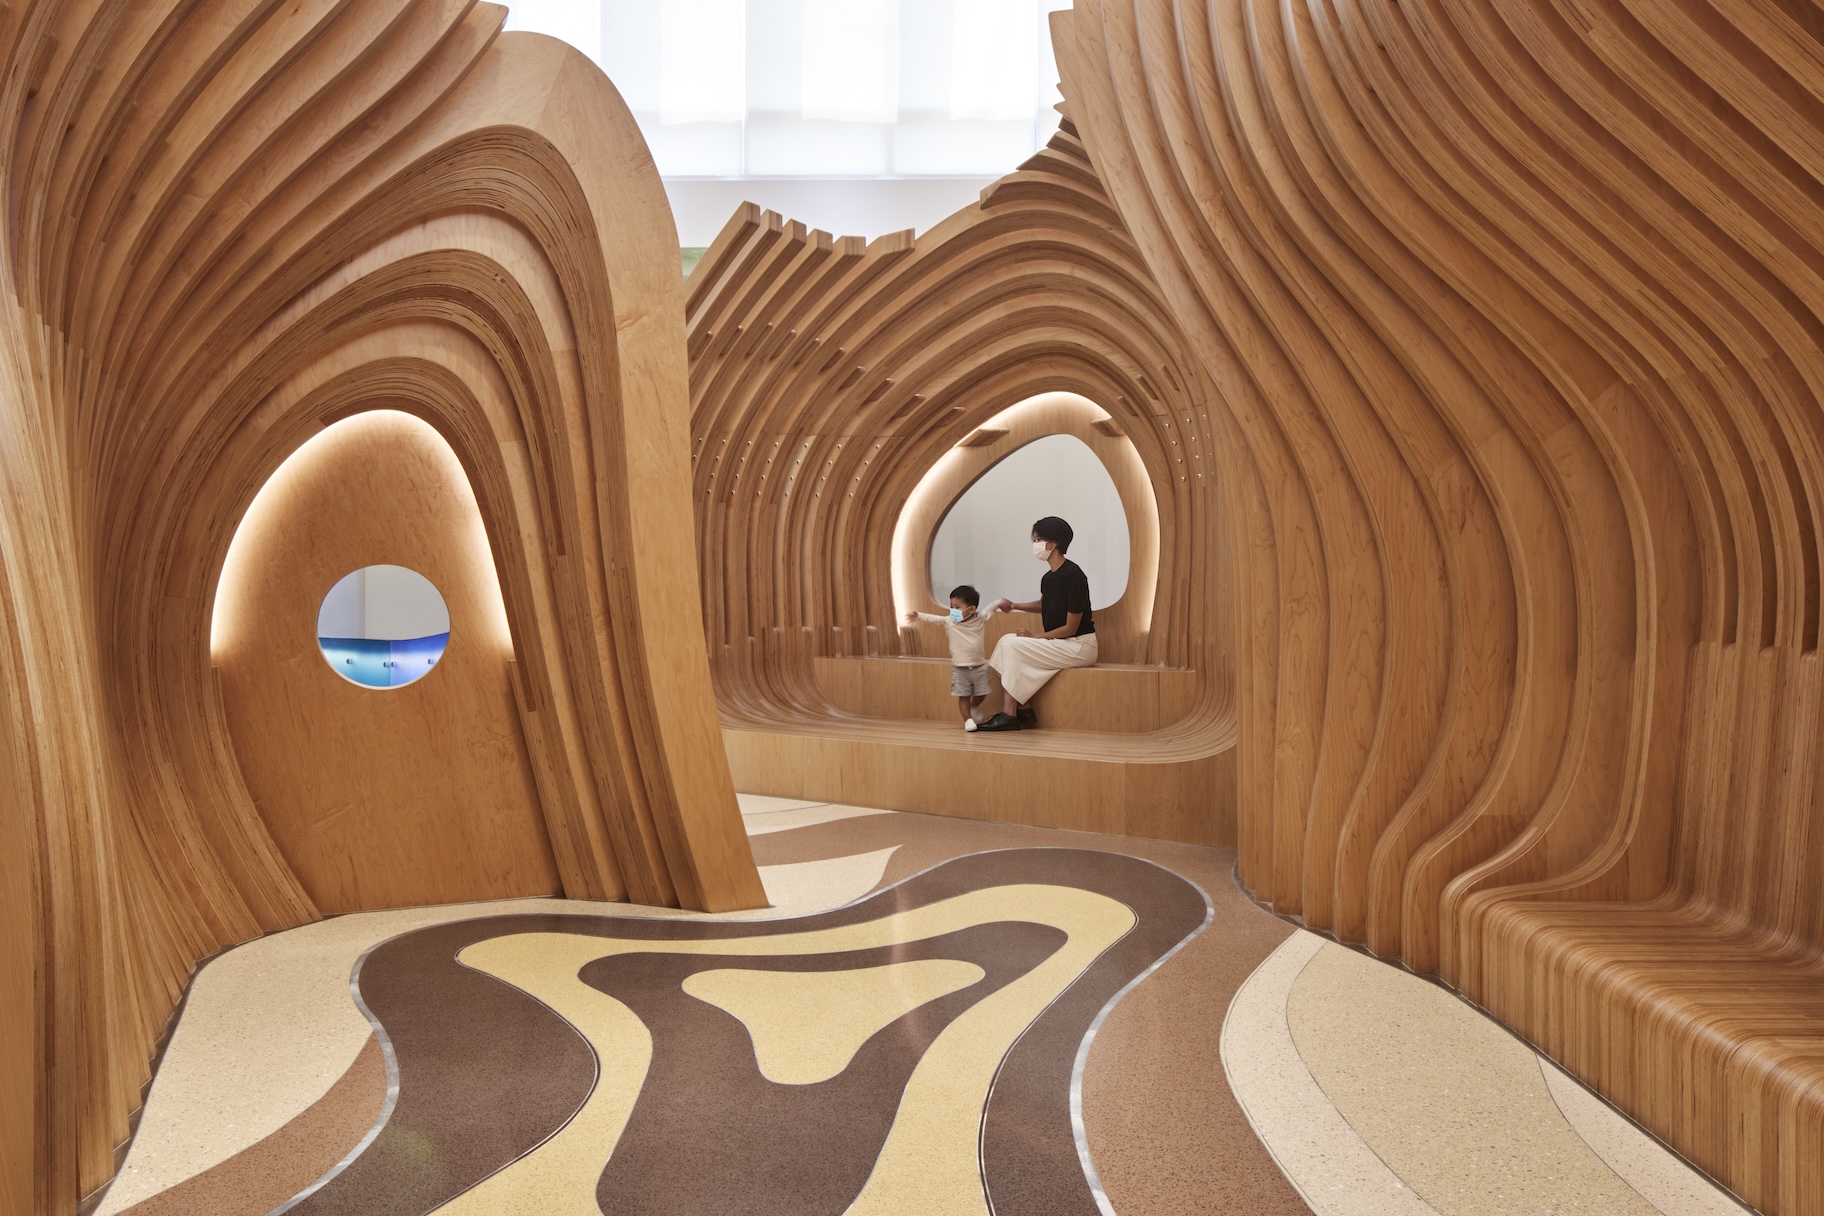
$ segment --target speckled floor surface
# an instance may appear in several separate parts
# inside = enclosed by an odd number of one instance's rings
[[[1233,886],[1231,851],[744,796],[743,810],[773,909],[720,916],[560,900],[528,900],[348,915],[255,941],[213,960],[195,977],[122,1171],[100,1202],[98,1216],[259,1216],[267,1214],[977,1214],[1172,1216],[1189,1213],[1704,1213],[1736,1211],[1716,1190],[1489,1021],[1434,986],[1294,929],[1254,907]]]
[[[710,917],[611,904],[534,900],[350,915],[258,940],[215,959],[194,980],[124,1166],[97,1212],[251,1216],[262,1213],[768,1213],[958,1213],[1305,1212],[1223,1084],[1216,1032],[1232,992],[1291,931],[1233,889],[1231,852],[760,798],[742,800],[773,910]]]
[[[1612,1216],[1740,1216],[1744,1207],[1496,1023],[1435,984],[1301,930],[1288,939],[1240,990],[1225,1021],[1221,1047],[1231,1083],[1260,1136],[1313,1210],[1322,1216],[1382,1213],[1416,1216],[1551,1216],[1578,1212]]]

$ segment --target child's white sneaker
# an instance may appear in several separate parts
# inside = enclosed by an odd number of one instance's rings
[[[963,730],[966,732],[972,732],[978,730],[978,725],[975,719],[972,717],[963,722]]]

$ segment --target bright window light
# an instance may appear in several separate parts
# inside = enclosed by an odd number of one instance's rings
[[[804,0],[801,117],[855,123],[892,123],[899,119],[900,67],[900,5],[898,0]]]
[[[561,39],[599,62],[602,43],[602,5],[596,0],[513,0],[505,26],[506,30],[526,30],[549,35]]]
[[[740,123],[747,112],[746,61],[746,0],[670,0],[662,5],[660,24],[660,121],[667,126],[697,123]]]
[[[1056,129],[1057,76],[1047,16],[1071,0],[511,0],[508,28],[535,30],[568,40],[604,68],[632,109],[666,178],[870,178],[999,176],[1041,147]]]
[[[1036,110],[1040,31],[1043,10],[1031,0],[970,0],[953,8],[952,23],[949,117],[954,120],[1032,120]]]

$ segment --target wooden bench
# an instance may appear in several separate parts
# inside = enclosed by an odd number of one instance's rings
[[[1223,846],[1236,843],[1235,757],[1232,721],[1191,718],[1163,731],[1118,734],[1052,728],[1008,733],[964,732],[953,723],[831,715],[797,715],[778,721],[724,720],[724,741],[737,787],[753,793],[880,806],[890,809]]]
[[[1186,717],[1194,708],[1198,691],[1195,671],[1133,664],[1102,664],[1090,668],[1060,671],[1032,701],[1044,729],[1126,734],[1158,731]],[[956,700],[950,692],[950,663],[942,658],[870,657],[863,658],[821,657],[814,660],[815,679],[826,698],[844,711],[862,717],[936,722],[961,726]],[[991,693],[983,708],[989,712],[1000,709],[1002,693],[998,675],[990,671]]]
[[[1192,670],[1117,663],[1059,673],[1035,699],[1042,729],[1016,732],[963,732],[950,687],[941,628],[926,625],[921,655],[876,655],[873,630],[859,653],[820,654],[809,630],[772,630],[718,654],[717,672],[725,747],[737,787],[752,793],[872,805],[892,809],[1225,846],[1236,843],[1235,726],[1231,699]]]

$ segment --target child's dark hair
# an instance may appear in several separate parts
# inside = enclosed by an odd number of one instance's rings
[[[1067,553],[1074,537],[1073,528],[1063,519],[1054,515],[1039,519],[1032,527],[1032,534],[1044,541],[1051,542],[1059,553]]]
[[[975,587],[967,584],[962,584],[953,589],[950,594],[951,599],[960,599],[965,604],[972,607],[979,607],[980,598],[979,593]]]

